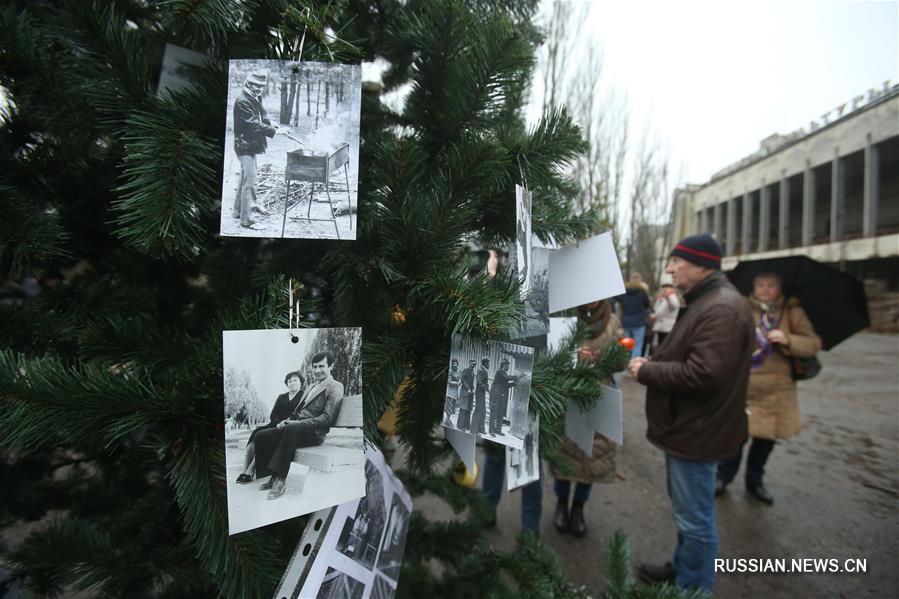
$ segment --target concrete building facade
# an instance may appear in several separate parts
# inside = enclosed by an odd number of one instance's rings
[[[762,141],[758,152],[718,172],[704,185],[690,185],[675,191],[671,241],[701,231],[710,231],[725,248],[724,270],[732,269],[739,261],[801,254],[834,265],[867,281],[873,329],[896,330],[896,317],[899,313],[899,193],[899,86],[885,82],[882,88],[870,90],[811,122],[809,127],[787,135],[773,135]]]

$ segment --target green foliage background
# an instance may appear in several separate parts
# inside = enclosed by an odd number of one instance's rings
[[[449,451],[438,438],[451,334],[494,339],[514,330],[522,318],[514,275],[465,277],[469,241],[485,246],[511,242],[514,229],[514,185],[525,184],[534,192],[533,229],[538,238],[563,243],[590,235],[598,219],[572,209],[577,189],[564,167],[586,146],[565,110],[550,112],[528,129],[521,114],[541,35],[533,23],[537,0],[491,2],[454,0],[291,2],[284,0],[51,0],[39,3],[17,0],[0,11],[0,80],[15,106],[0,130],[0,264],[11,281],[33,273],[42,293],[25,301],[0,304],[0,526],[37,523],[21,544],[1,550],[12,577],[3,585],[21,585],[40,597],[81,590],[95,597],[262,597],[272,594],[305,523],[302,517],[235,536],[227,535],[223,455],[221,330],[285,327],[288,278],[321,296],[301,301],[306,326],[363,326],[362,376],[367,438],[380,443],[376,423],[400,389],[398,431],[407,462],[402,474],[413,493],[436,493],[458,512],[483,513],[479,494],[448,480]],[[357,242],[221,238],[217,236],[228,58],[294,58],[301,32],[306,30],[303,59],[334,62],[385,61],[384,93],[409,86],[403,111],[393,112],[368,88],[363,95]],[[435,524],[418,512],[413,517],[399,592],[400,596],[575,596],[549,549],[526,539],[515,554],[498,553],[483,540],[477,519]],[[569,349],[537,358],[530,408],[542,417],[541,445],[551,455],[559,440],[567,401],[595,402],[599,381],[622,357],[612,351],[595,365],[571,367]],[[214,58],[192,90],[156,96],[155,88],[166,41],[202,52]],[[407,314],[401,325],[390,318],[396,306]]]

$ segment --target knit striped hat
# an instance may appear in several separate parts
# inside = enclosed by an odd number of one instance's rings
[[[696,235],[688,236],[677,243],[671,252],[669,256],[677,256],[690,262],[710,269],[717,270],[721,270],[722,249],[719,243],[708,233],[701,233]]]

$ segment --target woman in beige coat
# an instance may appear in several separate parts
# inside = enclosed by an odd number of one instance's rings
[[[821,349],[821,342],[804,311],[795,298],[785,299],[782,294],[780,277],[773,273],[761,273],[754,280],[754,291],[749,300],[754,314],[756,343],[752,359],[752,367],[747,397],[749,412],[749,432],[752,439],[747,459],[745,479],[747,491],[765,504],[771,505],[774,499],[763,483],[764,467],[777,439],[790,438],[801,430],[797,395],[790,364],[791,357],[811,357]],[[715,496],[721,495],[737,473],[742,457],[742,449],[732,458],[718,462]]]
[[[552,469],[555,480],[554,490],[558,501],[553,524],[560,533],[572,533],[578,537],[584,536],[587,530],[583,512],[584,505],[589,497],[592,484],[596,482],[605,482],[615,478],[615,447],[611,440],[596,432],[593,441],[592,455],[587,455],[570,438],[565,438],[561,447],[561,451],[573,467],[572,472],[564,475]],[[578,353],[580,360],[589,361],[598,358],[608,344],[616,343],[623,333],[620,322],[607,301],[602,301],[580,306],[577,310],[579,321],[587,326],[590,336]],[[576,482],[570,512],[569,505],[572,482]],[[610,377],[605,383],[614,386],[614,381]]]

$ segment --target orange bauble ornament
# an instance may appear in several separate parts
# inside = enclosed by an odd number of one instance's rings
[[[629,351],[633,351],[635,344],[635,340],[630,337],[624,337],[619,339],[618,343],[624,347]]]

